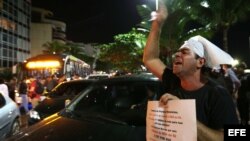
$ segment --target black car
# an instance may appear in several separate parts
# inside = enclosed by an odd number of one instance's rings
[[[28,119],[28,125],[31,125],[55,113],[59,111],[65,107],[65,100],[70,100],[74,98],[79,92],[83,90],[88,86],[94,82],[96,80],[73,80],[69,81],[63,82],[59,84],[50,92],[45,94],[46,96],[46,98],[42,101],[34,108],[30,111]]]
[[[146,141],[146,115],[147,101],[159,99],[162,93],[162,86],[160,81],[155,77],[147,75],[138,75],[134,76],[121,76],[97,81],[78,95],[68,106],[59,112],[30,127],[25,129],[17,135],[8,140],[16,140],[20,141],[31,140],[41,141],[45,140],[49,141],[64,140],[85,141],[89,140],[94,141]]]

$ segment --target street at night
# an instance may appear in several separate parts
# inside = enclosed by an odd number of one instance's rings
[[[179,141],[220,141],[236,139],[241,141],[249,137],[250,121],[250,1],[244,0],[117,0],[100,1],[94,0],[89,1],[75,0],[0,0],[0,141],[45,141],[69,140],[116,141],[164,141],[168,140]]]

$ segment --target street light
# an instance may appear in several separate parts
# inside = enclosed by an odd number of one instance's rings
[[[155,11],[159,10],[158,9],[158,5],[159,6],[158,0],[155,0],[155,4],[156,8]],[[150,1],[150,3],[151,3],[151,2]]]
[[[138,31],[149,32],[149,30],[144,28],[136,28]]]
[[[158,10],[158,0],[155,0],[156,4],[156,10]]]
[[[156,11],[158,10],[159,6],[159,1],[157,0],[155,0],[155,6],[156,6],[154,11],[151,12],[151,19],[148,21],[152,21],[156,19],[157,12]]]

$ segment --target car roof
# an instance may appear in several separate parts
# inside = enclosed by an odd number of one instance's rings
[[[109,76],[109,74],[89,74],[91,75],[87,75],[90,76]]]
[[[63,83],[67,83],[65,84],[70,83],[83,83],[88,82],[86,83],[91,82],[93,82],[97,80],[85,79],[79,79],[77,80],[64,81]]]
[[[135,81],[133,82],[139,81],[137,82],[142,81],[147,81],[156,82],[160,80],[155,76],[151,74],[148,74],[144,73],[142,74],[136,74],[128,75],[116,76],[104,79],[99,80],[97,83],[107,83],[107,81],[109,82],[113,82],[116,81],[114,82],[118,81],[116,82],[120,81],[118,82],[127,81]]]
[[[78,83],[83,84],[87,83],[87,84],[95,82],[97,80],[91,79],[78,79],[80,80],[75,80],[65,81],[57,85],[55,88],[57,88],[64,85],[69,85],[80,84]]]

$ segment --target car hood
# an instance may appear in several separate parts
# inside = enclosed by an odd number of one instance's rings
[[[118,141],[129,141],[133,140],[140,141],[146,141],[146,135],[145,126],[138,127],[127,125],[123,125],[111,123],[106,123],[98,121],[84,120],[78,120],[61,116],[57,114],[55,114],[30,127],[25,129],[17,135],[8,140],[22,141],[27,140],[43,141],[47,140],[48,141],[63,140],[86,141],[84,140],[99,141],[107,140]]]

